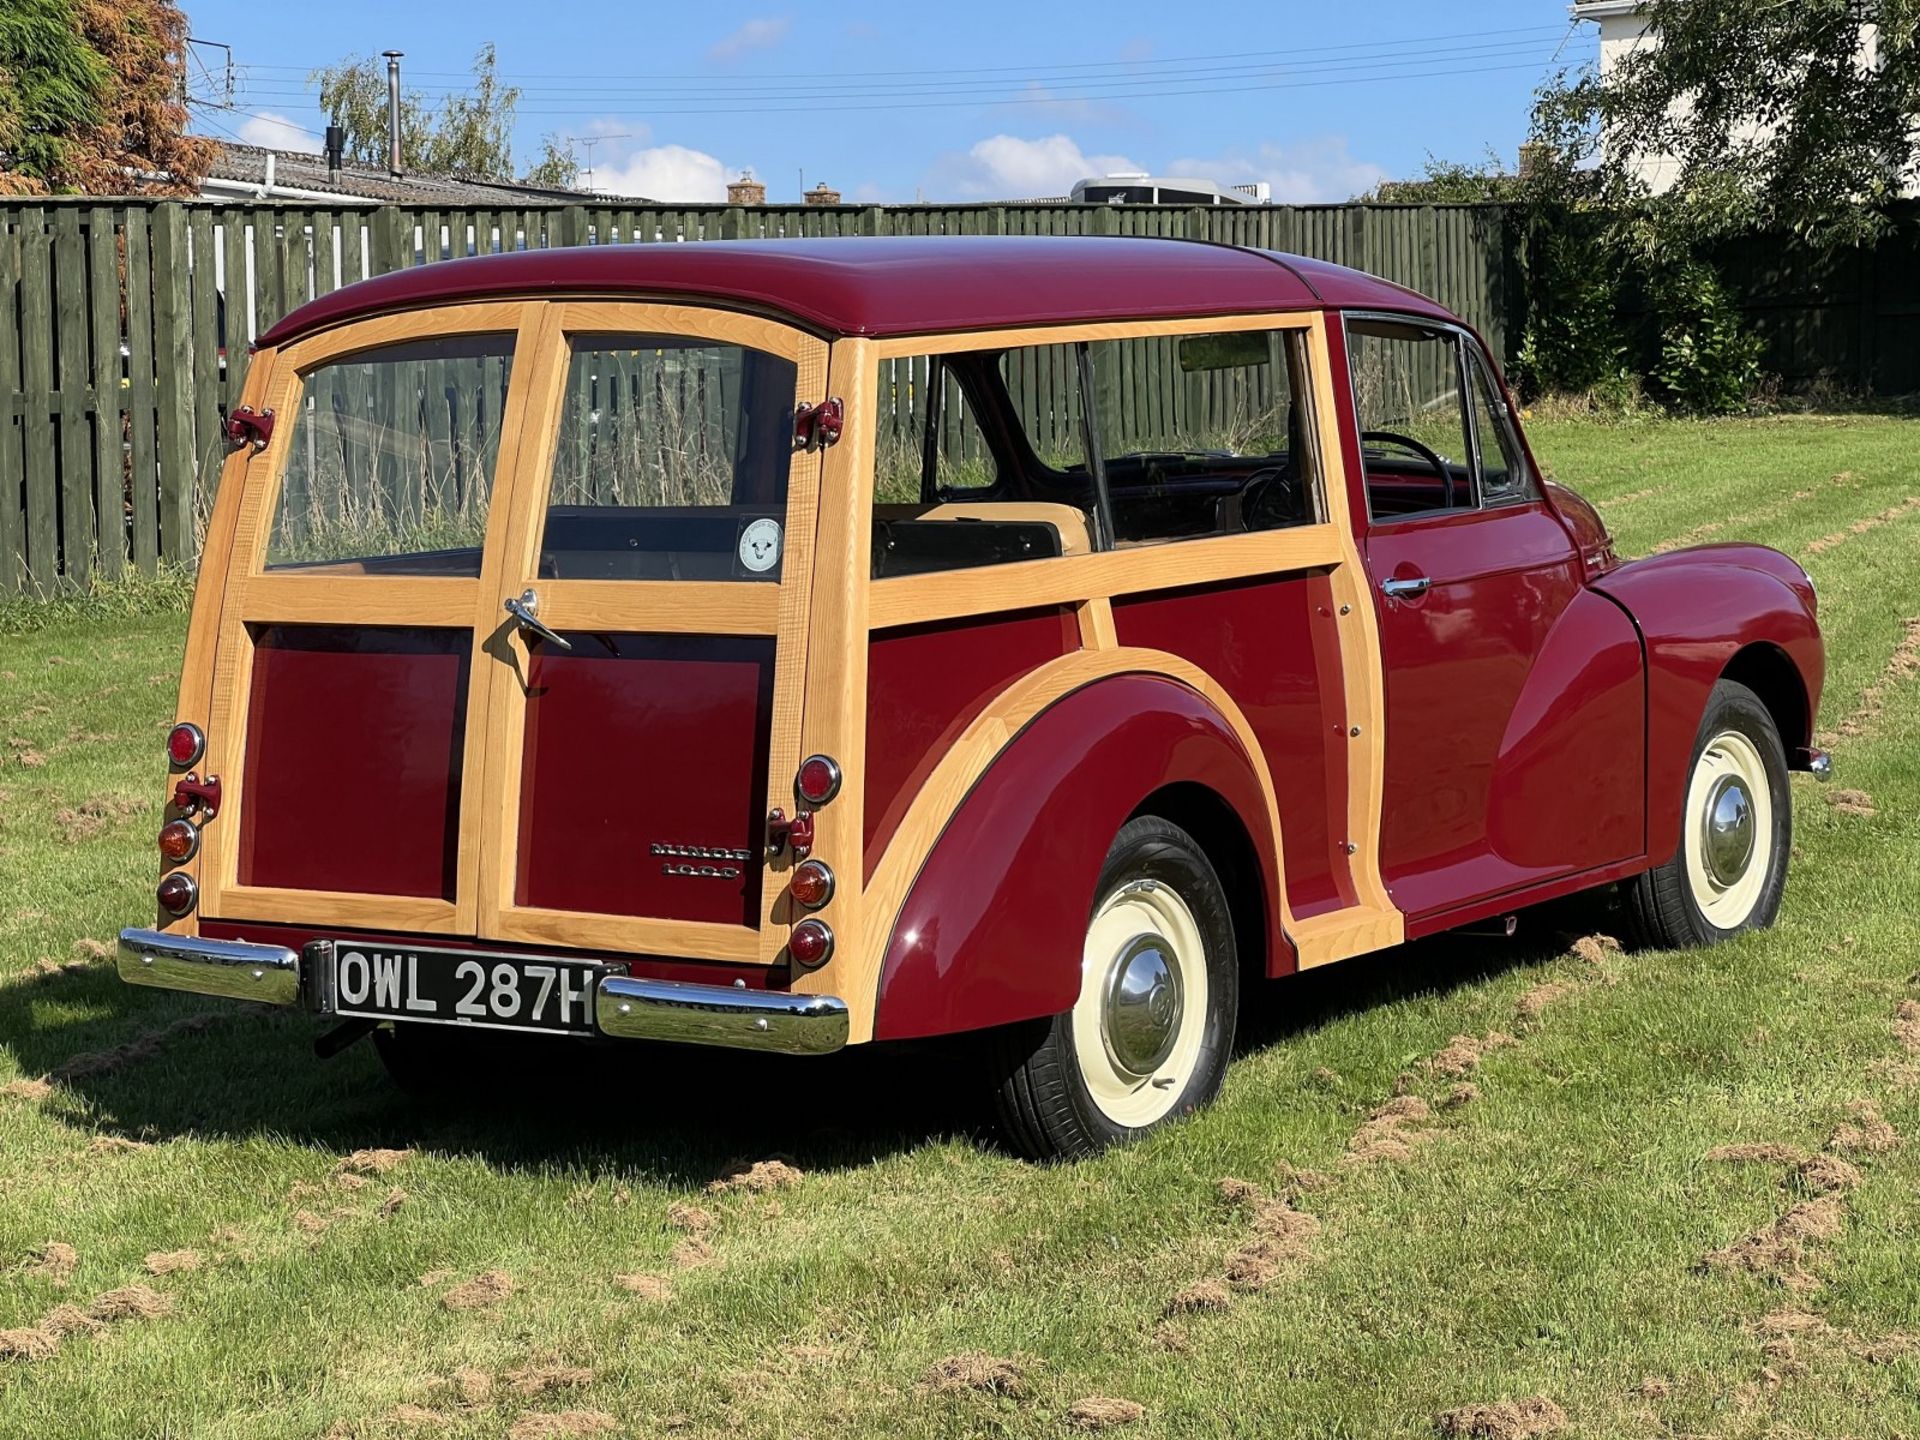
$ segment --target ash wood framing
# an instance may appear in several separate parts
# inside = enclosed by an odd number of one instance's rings
[[[1304,968],[1387,946],[1404,939],[1404,918],[1389,900],[1378,867],[1384,752],[1382,674],[1377,626],[1348,497],[1346,441],[1338,425],[1324,319],[1320,313],[1290,312],[1155,323],[1110,323],[839,343],[832,373],[841,388],[856,374],[863,389],[847,413],[860,422],[881,360],[1018,346],[1235,331],[1290,330],[1305,335],[1323,517],[1318,523],[1263,533],[1210,538],[871,582],[864,537],[847,547],[844,559],[820,550],[820,574],[847,576],[844,596],[833,586],[838,609],[846,611],[815,643],[843,644],[885,628],[1060,605],[1075,609],[1082,650],[1029,674],[1002,693],[943,756],[913,801],[854,907],[836,896],[834,924],[843,941],[832,965],[799,985],[838,994],[850,1004],[853,1039],[871,1038],[884,948],[905,898],[952,813],[1009,740],[1039,711],[1088,682],[1114,674],[1145,670],[1174,677],[1205,695],[1228,717],[1258,772],[1279,857],[1282,820],[1258,739],[1232,699],[1197,667],[1172,655],[1120,646],[1111,605],[1116,597],[1275,574],[1325,574],[1335,610],[1348,747],[1348,802],[1342,817],[1356,904],[1296,922],[1279,875],[1283,925]],[[846,760],[849,787],[826,813],[844,805],[850,813],[844,838],[822,819],[821,853],[858,855],[865,734],[865,664],[809,683],[809,740]],[[871,531],[857,498],[872,494],[872,425],[855,423],[829,463],[827,491],[846,495],[859,536]],[[844,943],[849,925],[859,944]]]
[[[795,361],[802,398],[824,398],[827,344],[769,320],[692,306],[615,302],[534,301],[450,306],[351,323],[254,358],[244,401],[284,416],[297,414],[302,376],[320,365],[392,343],[457,334],[512,333],[514,350],[479,577],[407,577],[266,570],[264,559],[288,444],[232,456],[210,529],[182,693],[180,716],[202,722],[210,737],[209,771],[223,775],[225,802],[196,859],[204,912],[226,918],[394,929],[741,962],[771,963],[786,943],[779,880],[767,875],[758,928],[550,910],[514,904],[528,655],[525,639],[501,610],[505,598],[535,584],[546,623],[562,629],[771,636],[776,646],[769,794],[779,794],[789,782],[803,706],[812,576],[807,562],[819,503],[820,456],[800,452],[790,473],[786,584],[536,580],[535,574],[573,335],[659,334],[751,346]],[[237,833],[246,800],[242,768],[256,626],[278,623],[397,625],[470,629],[472,640],[453,901],[239,885]]]
[[[789,472],[783,583],[565,580],[536,579],[537,560],[570,355],[570,337],[603,334],[659,334],[747,346],[794,361],[801,400],[824,399],[828,352],[825,342],[763,318],[682,305],[586,301],[548,303],[533,349],[524,431],[530,438],[517,454],[508,483],[508,527],[497,544],[490,533],[482,589],[486,611],[473,622],[493,663],[484,729],[482,804],[473,831],[462,825],[462,855],[477,857],[473,883],[480,933],[489,938],[752,963],[773,963],[786,945],[780,876],[770,864],[763,876],[759,927],[701,924],[655,918],[547,910],[515,904],[528,652],[524,636],[498,613],[505,598],[531,585],[539,592],[542,620],[559,629],[773,636],[776,645],[767,781],[769,804],[790,788],[805,682],[812,571],[806,562],[819,502],[821,454],[796,451]]]
[[[851,1006],[854,1040],[871,1038],[884,947],[909,889],[953,811],[1006,743],[1039,711],[1093,679],[1140,670],[1169,676],[1205,695],[1227,717],[1257,768],[1278,855],[1282,823],[1265,760],[1246,718],[1212,679],[1180,657],[1119,645],[1112,606],[1116,597],[1273,574],[1325,574],[1334,604],[1349,741],[1346,826],[1357,905],[1284,924],[1304,967],[1396,943],[1405,932],[1378,873],[1384,718],[1378,628],[1356,541],[1322,316],[1297,313],[827,343],[758,316],[642,302],[537,301],[455,306],[355,323],[255,357],[243,400],[292,415],[302,372],[356,351],[430,335],[511,331],[517,338],[479,578],[266,572],[263,560],[286,446],[231,456],[210,526],[178,713],[207,727],[207,769],[223,775],[229,796],[197,859],[207,913],[236,918],[394,929],[769,965],[781,961],[789,925],[783,856],[766,868],[758,929],[515,906],[528,647],[500,609],[505,598],[535,584],[545,620],[558,628],[773,636],[777,650],[766,794],[791,811],[791,774],[805,754],[833,754],[847,775],[842,793],[816,814],[815,852],[842,872],[837,894],[820,913],[837,932],[836,958],[821,971],[794,976],[795,989],[839,994]],[[1280,328],[1306,334],[1324,519],[1308,526],[875,582],[869,580],[876,373],[881,359],[1018,345]],[[573,335],[654,332],[751,346],[795,361],[802,401],[840,396],[850,421],[839,445],[795,456],[790,471],[783,584],[534,579]],[[320,622],[468,627],[473,632],[456,892],[453,902],[238,886],[236,834],[245,800],[240,768],[252,664],[251,625]],[[1055,605],[1074,609],[1082,648],[1011,685],[939,761],[870,877],[861,884],[868,641],[875,629]]]

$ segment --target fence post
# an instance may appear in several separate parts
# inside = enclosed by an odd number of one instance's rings
[[[176,563],[190,563],[195,559],[192,522],[195,481],[195,451],[192,426],[193,364],[186,213],[179,202],[164,202],[156,207],[152,233],[158,441],[160,559]]]
[[[406,267],[410,263],[412,246],[412,227],[396,206],[382,206],[374,212],[369,226],[371,272],[376,275],[390,273]]]
[[[569,205],[560,210],[559,225],[560,244],[564,246],[579,246],[587,243],[587,213],[583,206]]]

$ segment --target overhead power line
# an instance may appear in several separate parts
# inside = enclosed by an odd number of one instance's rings
[[[843,84],[751,89],[755,103],[791,100],[958,98],[979,99],[988,92],[1081,99],[1081,92],[1100,90],[1120,94],[1186,80],[1241,80],[1412,68],[1429,69],[1442,63],[1516,58],[1541,54],[1546,41],[1537,39],[1425,50],[1415,54],[1392,53],[1302,64],[1265,62],[1167,69],[1142,77],[1111,76],[1061,80],[1031,74],[1018,81],[977,80],[848,87]],[[680,81],[681,89],[667,84],[547,87],[510,81],[524,99],[617,100],[638,98],[696,104],[714,94],[711,83]],[[273,98],[291,98],[309,93],[306,89],[274,85],[248,86],[248,93]],[[463,87],[444,87],[439,93],[464,93]]]
[[[1068,63],[1043,66],[1015,66],[834,72],[823,78],[819,71],[752,73],[728,72],[728,77],[749,83],[788,80],[798,82],[824,80],[828,83],[865,79],[920,76],[1012,75],[1022,77],[1043,77],[1049,74],[1107,69],[1130,73],[1149,73],[1160,67],[1206,61],[1228,61],[1414,47],[1493,37],[1519,38],[1562,34],[1563,26],[1557,22],[1548,26],[1514,27],[1317,46],[1294,46],[1278,49],[1142,59]],[[689,80],[685,68],[672,72],[655,74],[629,71],[612,74],[526,73],[518,79],[574,82],[592,80],[664,82]],[[471,72],[414,69],[409,75],[471,81]],[[317,66],[260,64],[249,67],[254,70],[288,72],[305,75]]]

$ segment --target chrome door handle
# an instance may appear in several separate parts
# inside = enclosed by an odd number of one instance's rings
[[[1390,578],[1382,582],[1381,587],[1383,593],[1390,599],[1406,600],[1416,598],[1426,593],[1431,587],[1431,579],[1423,575],[1418,576]]]
[[[572,652],[572,644],[537,618],[538,608],[538,596],[532,588],[528,588],[518,599],[510,597],[505,600],[504,609],[517,622],[520,627],[564,652]]]

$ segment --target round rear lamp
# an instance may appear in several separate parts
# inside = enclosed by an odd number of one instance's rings
[[[834,935],[829,926],[819,919],[807,919],[796,926],[791,933],[788,948],[793,961],[804,969],[814,969],[824,964],[831,958],[834,947]]]
[[[835,877],[830,867],[823,861],[811,858],[795,868],[790,879],[789,891],[795,902],[808,909],[818,909],[832,898],[835,886]]]
[[[829,757],[816,754],[806,759],[802,764],[797,775],[796,788],[801,799],[814,806],[825,805],[838,794],[842,783],[842,772],[837,763]]]
[[[158,835],[158,845],[162,858],[170,864],[179,864],[191,859],[197,852],[200,841],[200,831],[191,822],[184,819],[176,819],[164,825]]]
[[[190,875],[177,871],[163,878],[157,889],[156,897],[160,907],[170,915],[177,917],[183,916],[193,909],[197,898],[197,885]]]
[[[196,763],[205,752],[205,736],[198,726],[188,722],[182,722],[173,727],[168,736],[167,749],[170,761],[174,766],[184,769]]]

